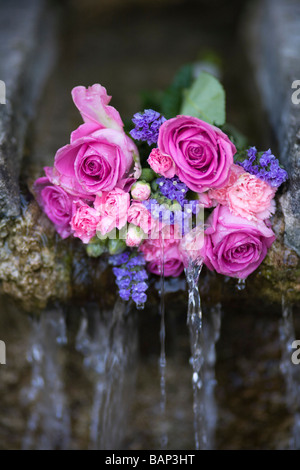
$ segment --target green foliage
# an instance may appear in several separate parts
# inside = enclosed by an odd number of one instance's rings
[[[191,87],[185,94],[180,113],[186,115],[193,116],[215,125],[220,126],[225,123],[225,93],[222,85],[215,77],[205,72],[201,72],[200,74]]]
[[[228,123],[227,123],[221,128],[223,132],[227,134],[230,139],[234,144],[236,146],[237,150],[242,150],[249,146],[249,144],[247,139],[245,135],[240,132],[236,127]]]
[[[183,101],[184,91],[188,89],[192,85],[193,81],[193,67],[190,63],[180,68],[176,74],[172,83],[163,94],[161,105],[161,111],[164,116],[167,119],[174,117],[180,113],[181,106]]]
[[[145,90],[141,92],[141,110],[150,109],[157,110],[155,111],[161,112],[162,103],[163,97],[163,91],[159,90]]]

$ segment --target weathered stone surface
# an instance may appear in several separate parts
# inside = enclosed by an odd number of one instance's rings
[[[285,191],[280,200],[285,222],[285,242],[300,255],[300,220],[299,216],[300,210],[300,104],[293,104],[292,95],[295,90],[292,86],[293,81],[300,80],[300,63],[299,59],[300,43],[300,5],[298,0],[264,0],[256,3],[254,8],[247,18],[249,26],[248,45],[260,93],[275,135],[277,139],[281,161],[289,173],[289,180]]]
[[[0,216],[12,217],[20,214],[19,176],[21,162],[24,151],[24,143],[29,122],[34,117],[37,101],[41,94],[45,80],[48,76],[55,54],[56,14],[48,7],[48,3],[44,0],[29,0],[25,2],[21,0],[14,0],[7,2],[1,2],[0,9],[0,79],[6,83],[6,104],[0,104]]]

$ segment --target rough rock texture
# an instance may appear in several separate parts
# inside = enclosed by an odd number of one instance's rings
[[[0,79],[6,84],[6,104],[0,104],[0,214],[9,217],[20,215],[20,199],[18,182],[21,160],[23,155],[25,136],[30,120],[34,117],[37,100],[40,96],[45,80],[48,76],[55,54],[56,15],[48,8],[48,2],[41,0],[29,0],[25,2],[21,0],[12,0],[8,2],[1,2],[0,9]]]
[[[300,5],[298,0],[262,0],[257,3],[251,13],[247,17],[247,22],[250,27],[248,47],[250,52],[262,101],[265,107],[278,143],[281,161],[289,173],[289,181],[286,192],[282,196],[280,200],[285,222],[285,243],[300,255],[300,220],[299,216],[300,210],[300,104],[293,104],[292,95],[295,90],[291,88],[293,82],[300,79],[300,63],[299,59],[300,43]]]

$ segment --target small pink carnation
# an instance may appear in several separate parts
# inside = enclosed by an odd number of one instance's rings
[[[273,199],[275,195],[276,189],[271,187],[269,184],[253,175],[247,173],[243,173],[238,178],[231,188],[229,188],[227,192],[227,199],[229,208],[232,213],[238,216],[241,216],[249,220],[263,220],[269,217],[275,210],[275,202]]]
[[[228,180],[224,186],[218,189],[212,189],[208,191],[208,197],[215,203],[211,205],[216,205],[216,203],[218,203],[222,205],[227,205],[227,197],[228,189],[232,187],[232,186],[237,180],[240,174],[244,173],[245,171],[241,166],[234,164],[232,164],[230,169],[229,176]]]
[[[101,233],[103,235],[115,228],[121,229],[125,225],[127,221],[127,212],[129,208],[130,204],[130,197],[128,193],[119,188],[115,188],[115,189],[109,192],[102,192],[102,196],[97,196],[94,202],[94,206],[100,215],[100,219],[98,229]]]
[[[171,178],[174,177],[176,168],[173,159],[168,155],[164,154],[157,148],[151,150],[151,152],[148,158],[148,163],[154,172],[167,178]]]
[[[71,227],[73,231],[74,236],[80,238],[84,244],[89,243],[89,242],[96,234],[96,229],[100,219],[98,212],[93,208],[84,203],[84,202],[80,200],[73,203],[73,216],[71,220]]]
[[[128,223],[135,225],[139,227],[147,234],[150,232],[155,222],[152,218],[151,214],[142,203],[134,201],[129,208],[127,217]]]

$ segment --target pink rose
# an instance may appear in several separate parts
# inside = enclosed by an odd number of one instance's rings
[[[145,234],[141,228],[136,226],[137,225],[130,224],[128,227],[126,239],[126,245],[130,247],[135,247],[139,246],[145,237]]]
[[[186,267],[188,266],[190,261],[193,261],[194,263],[201,264],[203,263],[203,255],[204,237],[205,239],[204,232],[204,225],[198,225],[187,233],[184,236],[180,242],[179,247],[182,254],[183,260]]]
[[[148,182],[138,181],[132,185],[131,190],[131,195],[133,199],[141,201],[147,200],[150,196],[151,192],[151,188]]]
[[[164,122],[159,129],[158,146],[162,153],[170,156],[176,164],[176,173],[180,179],[193,191],[201,193],[206,191],[211,188],[218,188],[226,184],[236,148],[226,135],[219,129],[195,117],[183,116],[178,116]]]
[[[80,112],[85,123],[93,124],[100,128],[109,128],[122,131],[124,126],[118,111],[113,107],[108,105],[112,96],[108,96],[105,88],[99,84],[95,84],[87,88],[80,86],[73,88],[72,92],[72,96],[74,103]]]
[[[97,210],[89,206],[82,201],[77,201],[73,203],[73,216],[71,220],[71,227],[73,231],[73,235],[81,239],[83,243],[87,244],[96,234],[96,229],[100,219],[99,212],[98,214]]]
[[[180,249],[180,238],[177,238],[178,234],[175,226],[168,227],[168,231],[163,230],[167,227],[162,227],[161,236],[159,239],[154,239],[150,238],[143,241],[143,242],[138,249],[143,252],[145,260],[148,262],[147,267],[149,271],[155,274],[160,274],[161,272],[162,256],[164,259],[164,275],[176,277],[180,275],[184,269],[182,253]],[[166,236],[167,237],[162,240],[161,238]]]
[[[178,245],[174,244],[164,249],[163,257],[164,261],[163,268],[163,272],[165,277],[171,276],[173,277],[177,277],[183,272],[184,268],[182,257],[181,253],[178,248]],[[152,273],[158,275],[162,274],[162,253],[159,249],[156,256],[152,260],[147,263],[147,270]]]
[[[203,249],[204,262],[210,270],[215,270],[221,274],[232,277],[243,279],[253,272],[261,263],[265,257],[269,248],[275,239],[273,231],[268,227],[264,221],[259,220],[255,221],[246,219],[232,214],[227,206],[218,205],[209,217],[207,221],[209,227],[205,232],[204,248]]]
[[[94,207],[100,215],[100,220],[97,229],[103,235],[109,232],[115,228],[121,229],[125,225],[127,221],[127,212],[129,208],[130,204],[130,198],[129,194],[119,188],[115,188],[115,189],[109,192],[103,192],[101,196],[96,196],[94,203]]]
[[[88,197],[104,191],[110,191],[117,187],[127,191],[141,172],[138,151],[133,141],[122,132],[117,131],[113,129],[101,129],[95,131],[88,135],[84,135],[58,150],[55,157],[55,172],[56,182],[62,186],[67,192],[76,196],[84,197]]]
[[[245,173],[244,169],[240,166],[235,164],[232,164],[232,165],[229,172],[229,178],[225,185],[218,189],[212,189],[208,191],[208,194],[209,198],[218,203],[223,205],[227,205],[227,196],[228,190],[237,180],[240,174]]]
[[[164,154],[157,148],[151,150],[151,152],[147,160],[149,165],[155,173],[157,173],[167,178],[171,178],[174,177],[175,173],[175,164],[172,158],[168,155]]]
[[[156,225],[155,221],[152,218],[151,214],[142,203],[135,201],[130,205],[127,218],[128,222],[129,223],[135,225],[139,227],[147,234],[149,233],[154,225]]]
[[[268,218],[271,214],[275,212],[275,202],[273,199],[275,195],[276,189],[271,187],[269,184],[253,175],[243,172],[232,186],[228,188],[227,195],[228,206],[233,214],[241,216],[249,220],[262,219],[262,220]]]
[[[56,230],[63,239],[68,237],[71,233],[71,229],[70,225],[72,214],[72,205],[74,198],[65,192],[61,187],[51,184],[48,177],[43,177],[36,180],[34,184],[34,190],[36,193],[38,203],[51,221],[52,221],[55,226]]]

